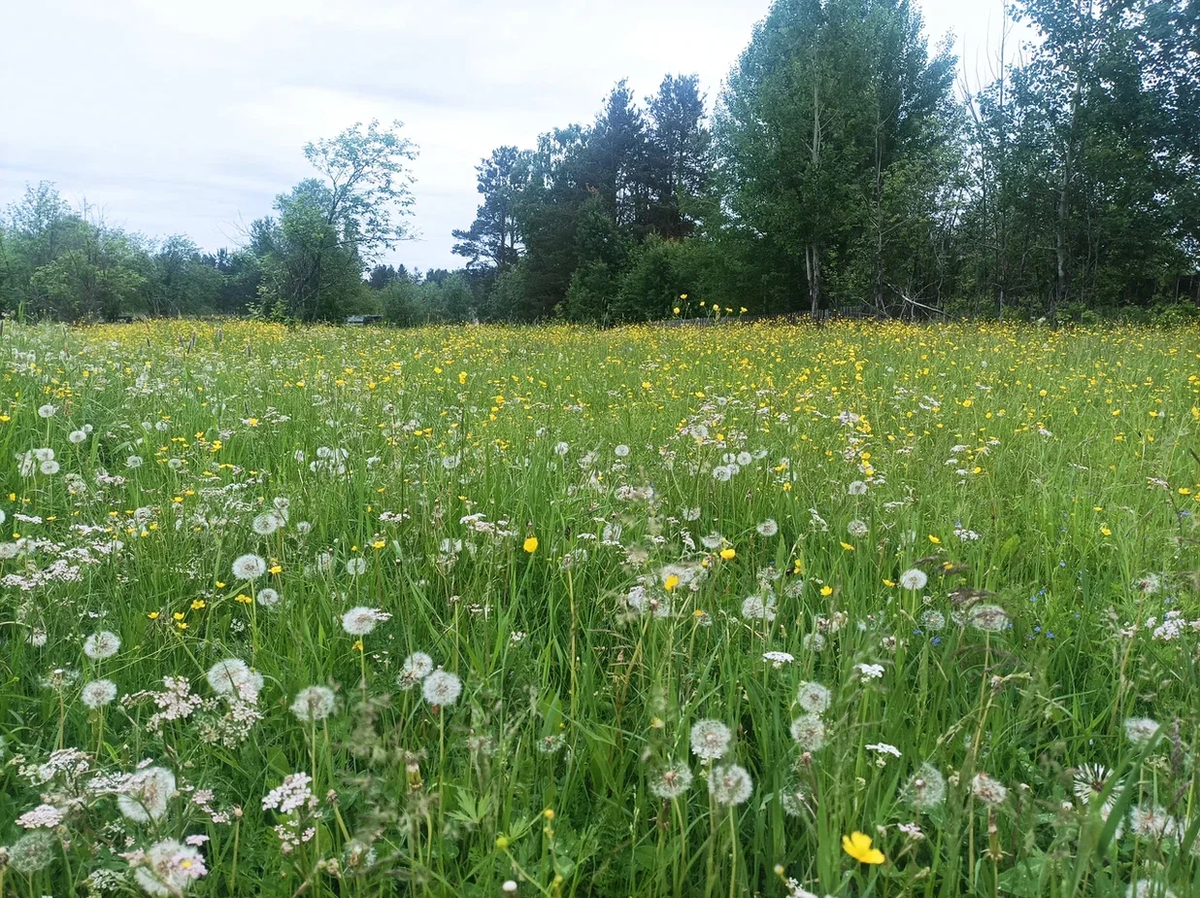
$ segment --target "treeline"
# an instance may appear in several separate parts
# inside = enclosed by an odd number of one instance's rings
[[[1084,317],[1098,310],[1146,310],[1200,300],[1200,3],[1195,0],[1018,0],[1008,14],[1031,25],[1038,38],[1019,55],[1006,39],[993,64],[997,79],[972,92],[959,82],[949,42],[930,48],[918,9],[906,0],[777,0],[731,73],[710,118],[694,78],[666,78],[657,94],[639,106],[624,83],[616,86],[592,126],[555,129],[543,135],[533,151],[501,147],[479,166],[480,214],[454,250],[490,275],[479,310],[482,317],[529,319],[550,316],[607,322],[647,319],[679,313],[743,309],[766,314],[866,306],[890,315],[948,313]]]
[[[975,314],[1078,318],[1115,310],[1132,317],[1196,307],[1200,294],[1200,0],[1016,0],[1008,15],[1031,26],[1037,38],[1018,52],[1006,38],[992,64],[994,81],[967,89],[948,43],[929,46],[919,11],[910,0],[776,0],[710,108],[695,76],[669,76],[641,102],[624,82],[617,83],[592,123],[551,129],[531,148],[499,147],[477,166],[480,203],[474,224],[453,234],[464,269],[418,274],[378,263],[405,237],[416,148],[393,127],[361,126],[304,147],[316,174],[277,199],[273,215],[253,223],[240,250],[204,254],[184,236],[156,242],[109,227],[89,210],[70,211],[47,184],[32,189],[0,222],[0,300],[6,309],[73,320],[141,311],[151,314],[248,314],[290,321],[337,320],[348,314],[381,313],[391,322],[560,319],[607,323],[733,311],[772,314],[854,307],[891,315]]]

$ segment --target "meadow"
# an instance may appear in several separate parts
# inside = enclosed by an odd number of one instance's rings
[[[679,896],[1137,896],[1200,895],[1200,784],[1196,760],[1200,625],[1200,335],[1195,327],[1060,329],[998,324],[564,328],[290,329],[262,323],[177,322],[82,328],[6,326],[0,341],[0,510],[0,895]]]

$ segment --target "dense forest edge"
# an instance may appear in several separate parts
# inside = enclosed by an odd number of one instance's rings
[[[563,320],[603,325],[669,318],[847,313],[899,317],[970,316],[1088,321],[1108,316],[1137,321],[1188,320],[1200,301],[1200,0],[1019,0],[1008,8],[990,82],[973,86],[958,65],[950,37],[931,47],[919,10],[907,0],[776,0],[711,105],[695,75],[666,75],[655,94],[640,101],[624,80],[614,86],[592,123],[551,128],[531,148],[499,147],[477,165],[480,202],[475,222],[453,234],[462,269],[421,271],[383,262],[403,250],[415,198],[411,164],[418,151],[399,123],[360,125],[303,147],[314,174],[276,198],[273,214],[252,222],[239,246],[206,253],[184,234],[154,239],[110,225],[95,206],[70,206],[49,181],[33,185],[0,216],[0,308],[11,317],[82,322],[144,316],[234,315],[290,322],[332,322],[376,314],[390,324]],[[1014,47],[1017,24],[1035,36]]]

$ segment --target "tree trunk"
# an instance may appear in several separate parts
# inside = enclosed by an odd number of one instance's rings
[[[821,303],[821,267],[819,246],[815,242],[809,244],[806,248],[806,266],[808,278],[808,288],[812,318],[816,322],[820,321],[818,317]]]

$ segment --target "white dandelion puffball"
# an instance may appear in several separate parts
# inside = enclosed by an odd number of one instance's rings
[[[777,522],[773,519],[766,519],[757,525],[756,529],[760,536],[769,538],[775,536],[779,530]]]
[[[847,488],[848,494],[852,496],[862,496],[866,494],[868,490],[868,485],[859,479],[850,483]]]
[[[342,626],[346,633],[355,636],[367,635],[373,631],[377,623],[389,620],[391,614],[363,606],[357,606],[344,613],[341,620]]]
[[[367,565],[365,558],[360,557],[356,557],[348,560],[345,567],[347,573],[353,576],[361,575],[365,572]]]
[[[161,767],[149,767],[128,776],[121,787],[121,792],[118,796],[118,808],[125,817],[136,822],[144,823],[159,819],[166,813],[170,799],[176,791],[176,778],[171,770]]]
[[[693,774],[685,762],[671,762],[658,772],[650,784],[650,791],[659,798],[666,800],[672,800],[678,798],[687,792],[693,780]]]
[[[741,608],[741,615],[745,620],[772,622],[776,619],[776,612],[773,597],[751,596],[745,599]]]
[[[252,528],[256,534],[263,536],[267,536],[276,532],[279,528],[283,526],[283,522],[277,512],[265,512],[256,516],[252,522]]]
[[[85,706],[94,710],[110,704],[117,696],[117,686],[109,679],[99,679],[88,683],[83,686],[81,693],[81,699]]]
[[[624,444],[620,444],[616,446],[614,451],[616,456],[623,458],[627,457],[630,453],[630,447]]]
[[[302,722],[311,723],[325,719],[331,715],[334,709],[335,697],[331,689],[321,686],[310,686],[300,691],[290,707],[291,712]]]
[[[255,598],[257,603],[264,608],[274,608],[278,606],[281,600],[280,595],[277,590],[267,587],[257,591]]]
[[[101,631],[88,637],[85,641],[83,647],[84,654],[89,658],[95,660],[102,660],[114,656],[119,650],[122,641],[116,634],[109,631]]]
[[[828,688],[818,682],[805,682],[800,684],[797,695],[797,702],[804,711],[815,714],[820,714],[826,711],[831,703],[831,693]]]
[[[1127,718],[1124,722],[1124,731],[1127,739],[1133,747],[1140,748],[1148,744],[1160,729],[1160,723],[1150,718],[1142,717],[1140,718]]]
[[[826,731],[825,725],[819,716],[810,713],[802,716],[793,721],[790,728],[791,735],[799,747],[805,751],[816,752],[825,745]]]
[[[714,770],[708,781],[709,792],[718,805],[731,806],[742,804],[750,798],[753,790],[753,784],[749,773],[741,766],[732,764]]]
[[[937,768],[926,762],[910,778],[901,793],[904,800],[918,810],[927,810],[941,804],[946,798],[946,780]]]
[[[57,411],[57,407],[50,404],[44,404],[38,408],[37,413],[41,418],[46,419],[52,418]]]
[[[415,652],[407,657],[402,664],[397,680],[400,688],[408,692],[434,671],[433,659],[427,654],[422,652]]]
[[[422,688],[423,697],[427,703],[440,707],[448,706],[454,704],[462,693],[462,683],[458,676],[447,671],[438,669],[429,674],[424,680]]]
[[[87,440],[87,433],[82,430],[73,430],[68,435],[68,440],[73,444],[80,444]]]
[[[207,671],[206,678],[213,691],[226,698],[236,698],[253,703],[256,702],[263,685],[263,675],[251,669],[242,659],[230,658],[216,663]]]
[[[928,578],[924,571],[916,568],[912,568],[903,572],[900,576],[898,581],[901,587],[908,590],[922,590],[927,584]]]
[[[986,804],[994,806],[1004,802],[1008,794],[1007,788],[986,773],[980,772],[971,779],[971,791],[978,799]]]
[[[980,604],[971,609],[968,616],[969,625],[983,632],[1000,632],[1009,626],[1009,618],[1007,612],[1000,606],[992,604]]]
[[[706,719],[698,722],[691,728],[690,739],[692,752],[699,758],[708,760],[717,759],[723,756],[728,749],[732,738],[732,734],[729,728],[722,722],[714,719]]]
[[[252,581],[264,575],[267,570],[267,565],[264,559],[254,554],[244,554],[235,559],[231,567],[233,577],[240,581]]]

